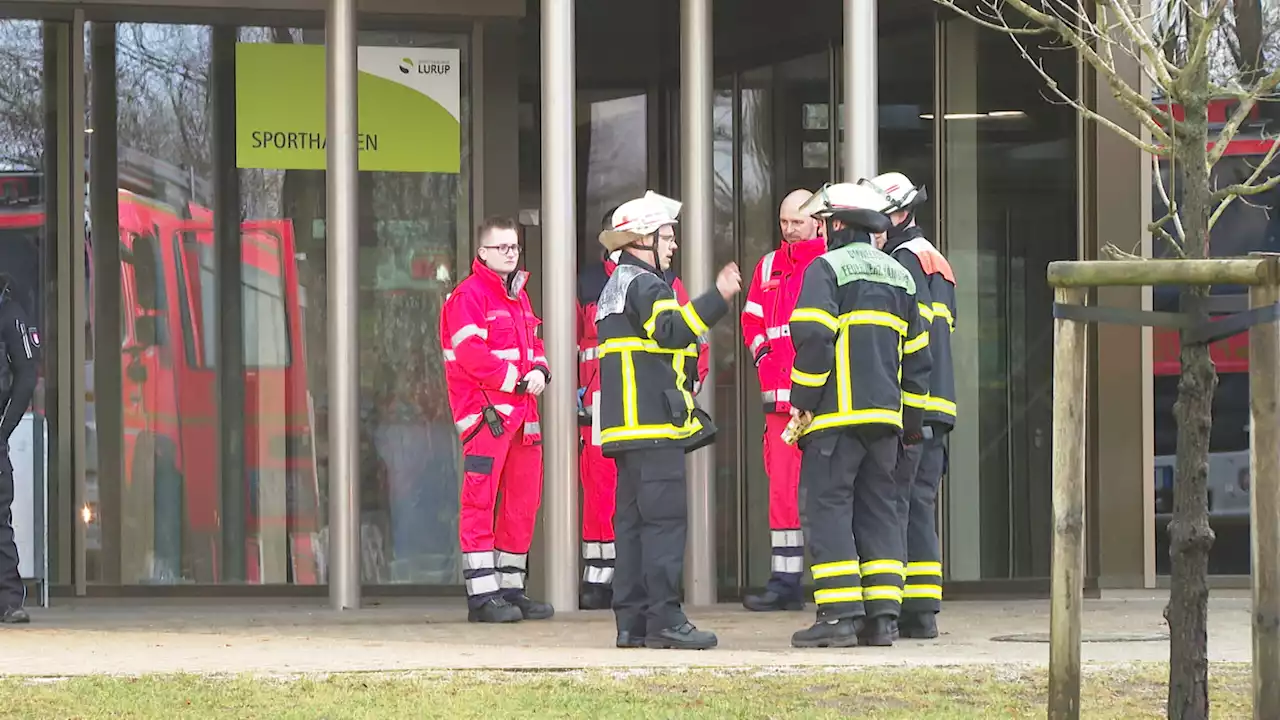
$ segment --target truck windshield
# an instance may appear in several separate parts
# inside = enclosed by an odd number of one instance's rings
[[[243,247],[241,279],[244,325],[244,361],[246,369],[285,368],[291,363],[290,338],[286,298],[278,239],[266,233],[246,233],[242,239]],[[199,270],[191,280],[198,288],[199,308],[184,307],[184,320],[194,332],[189,337],[199,338],[202,349],[200,367],[211,368],[217,364],[217,279],[214,250],[206,235],[188,234],[184,240],[185,255],[191,262],[188,266],[189,271]]]

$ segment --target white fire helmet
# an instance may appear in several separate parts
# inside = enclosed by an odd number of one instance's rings
[[[889,172],[877,176],[869,180],[865,178],[859,181],[859,185],[867,187],[883,195],[888,205],[885,212],[891,213],[908,210],[926,199],[926,194],[923,188],[918,188],[903,174],[899,172]]]
[[[683,203],[648,190],[643,197],[623,203],[614,213],[612,218],[613,230],[617,232],[626,232],[641,236],[646,236],[655,232],[663,226],[676,224]]]
[[[806,202],[798,211],[803,214],[824,219],[847,211],[868,211],[878,213],[888,213],[888,200],[880,193],[866,186],[853,183],[826,184]]]

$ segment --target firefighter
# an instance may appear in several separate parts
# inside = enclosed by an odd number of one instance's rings
[[[895,478],[901,494],[898,505],[903,529],[907,561],[903,605],[898,627],[902,637],[928,639],[937,638],[936,614],[941,610],[942,566],[936,523],[936,503],[940,482],[947,465],[946,439],[956,423],[956,396],[950,337],[954,329],[956,310],[956,280],[950,264],[916,225],[916,211],[928,199],[923,187],[917,187],[902,173],[890,172],[860,183],[884,195],[893,225],[886,234],[884,250],[910,271],[916,284],[919,313],[930,326],[929,352],[932,364],[923,422],[933,432],[921,444],[901,447]]]
[[[12,296],[13,278],[6,273],[0,273],[0,415],[0,505],[0,624],[29,624],[30,618],[24,607],[26,592],[19,571],[19,558],[12,521],[12,505],[15,495],[13,466],[9,454],[9,442],[28,408],[37,386],[38,354],[40,347],[40,336],[17,299]]]
[[[599,299],[596,316],[600,353],[600,402],[595,420],[604,456],[615,459],[618,475],[615,522],[617,559],[613,601],[618,634],[616,646],[673,649],[707,649],[717,646],[715,634],[697,629],[681,610],[679,588],[683,572],[687,526],[685,454],[712,443],[716,429],[709,416],[694,403],[692,377],[697,365],[697,339],[729,312],[728,302],[740,289],[741,279],[735,264],[726,265],[717,276],[716,287],[689,303],[681,304],[661,273],[668,271],[676,245],[674,231],[681,203],[649,191],[644,197],[622,204],[614,214],[613,229],[600,235],[607,252],[623,251]]]
[[[488,219],[479,227],[477,255],[471,274],[446,298],[440,324],[450,403],[465,458],[459,530],[471,622],[502,623],[551,618],[555,611],[550,605],[530,599],[525,592],[528,555],[542,490],[542,450],[537,398],[552,379],[535,316],[525,289],[529,273],[517,270],[520,249],[517,225],[511,218]]]
[[[822,216],[827,223],[828,252],[807,267],[790,326],[796,356],[792,372],[791,415],[802,427],[799,443],[802,451],[801,481],[805,487],[812,575],[816,586],[817,623],[792,635],[794,647],[892,646],[894,624],[899,613],[903,589],[903,549],[893,474],[900,441],[913,446],[923,439],[923,408],[930,368],[927,327],[917,308],[915,283],[907,270],[873,245],[873,236],[891,227],[884,198],[869,188],[851,183],[825,186],[801,211]]]
[[[580,428],[579,467],[583,491],[582,516],[582,557],[584,565],[579,604],[582,610],[608,610],[612,603],[612,586],[616,557],[613,522],[617,481],[617,471],[614,461],[603,456],[599,442],[592,434],[592,418],[599,402],[599,370],[595,313],[600,294],[617,265],[621,251],[606,252],[602,250],[600,262],[590,264],[579,274],[577,288],[578,339],[579,361],[578,415]],[[709,369],[708,344],[700,338],[697,376],[694,393],[698,393]],[[672,269],[665,272],[679,302],[688,303],[687,293]],[[615,208],[607,212],[602,221],[602,230],[611,230]]]
[[[781,204],[779,218],[782,240],[779,248],[766,254],[757,265],[750,284],[741,320],[744,341],[754,360],[760,385],[765,416],[763,447],[764,466],[769,480],[769,517],[772,551],[772,573],[763,595],[747,595],[742,604],[751,611],[804,610],[800,584],[803,568],[804,543],[799,509],[800,453],[796,447],[783,442],[781,435],[790,419],[791,374],[794,351],[791,341],[789,322],[807,265],[826,251],[826,241],[819,236],[819,222],[799,210],[813,196],[809,190],[799,189],[789,194]]]

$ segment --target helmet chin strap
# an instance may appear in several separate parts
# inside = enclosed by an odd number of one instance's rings
[[[837,231],[833,226],[833,218],[828,218],[826,222],[827,234],[827,246],[830,251],[850,244],[859,242],[869,244],[873,242],[870,234],[847,225]]]

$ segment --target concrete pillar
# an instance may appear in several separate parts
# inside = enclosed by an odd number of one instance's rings
[[[578,529],[576,375],[575,271],[577,246],[575,194],[575,0],[543,0],[541,6],[542,168],[543,204],[541,226],[544,279],[544,342],[548,361],[555,377],[543,394],[544,476],[543,523],[546,550],[545,571],[547,601],[563,612],[577,610]]]
[[[356,0],[329,0],[326,12],[327,212],[328,317],[330,470],[329,557],[328,576],[330,601],[335,610],[358,609],[361,604],[358,365],[358,272],[357,39]]]
[[[1095,327],[1097,353],[1092,366],[1096,432],[1092,453],[1096,476],[1090,485],[1097,496],[1088,508],[1098,515],[1089,523],[1096,534],[1096,552],[1089,553],[1099,564],[1089,572],[1103,588],[1155,588],[1154,447],[1152,329],[1133,326],[1098,323]],[[1107,243],[1149,258],[1153,250],[1151,236],[1146,228],[1151,219],[1152,170],[1149,157],[1121,137],[1090,122],[1082,122],[1078,153],[1082,160],[1084,215],[1082,219],[1082,259],[1095,259]],[[1081,61],[1082,88],[1090,91],[1085,97],[1099,113],[1139,136],[1148,134],[1107,88],[1105,79]],[[1100,288],[1095,299],[1099,306],[1144,310],[1152,309],[1151,288]],[[1119,55],[1115,66],[1123,79],[1149,97],[1149,83],[1135,59]],[[1140,12],[1150,12],[1150,0],[1143,0]]]

